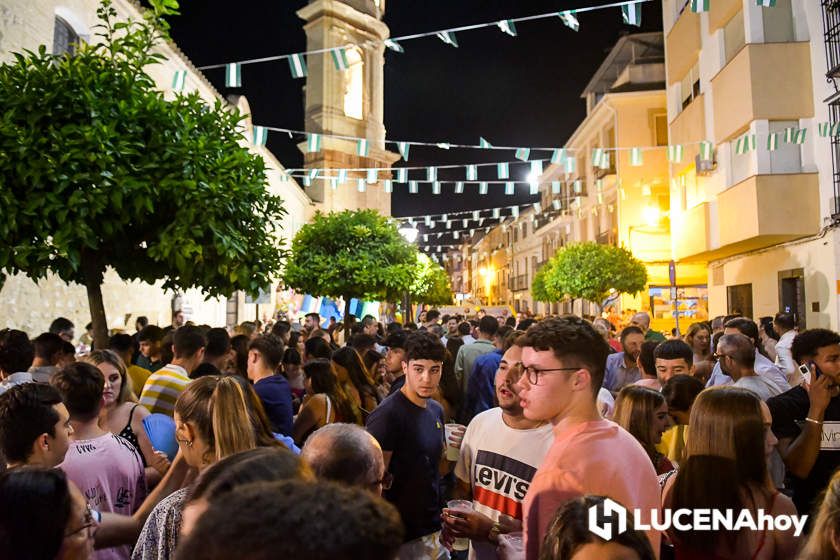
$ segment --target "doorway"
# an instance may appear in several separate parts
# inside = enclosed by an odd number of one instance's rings
[[[804,269],[796,269],[781,271],[778,274],[779,308],[779,312],[792,313],[796,319],[798,328],[802,331],[806,329],[806,315],[804,285]]]
[[[727,314],[739,314],[744,317],[753,318],[752,284],[742,284],[727,287]]]

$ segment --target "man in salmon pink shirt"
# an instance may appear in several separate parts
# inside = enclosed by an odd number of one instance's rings
[[[595,400],[603,382],[608,345],[589,322],[572,315],[545,320],[532,326],[519,342],[523,346],[522,361],[524,372],[518,383],[519,393],[525,417],[535,421],[547,421],[552,424],[555,437],[554,443],[534,476],[524,502],[524,535],[526,560],[538,560],[540,547],[548,527],[557,510],[568,500],[586,495],[608,496],[630,510],[637,508],[643,512],[642,521],[649,522],[649,512],[660,507],[660,490],[652,463],[636,439],[616,424],[601,417]],[[648,537],[658,558],[660,534],[655,531],[648,531]]]

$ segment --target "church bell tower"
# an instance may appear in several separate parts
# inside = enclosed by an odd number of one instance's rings
[[[389,37],[389,29],[382,21],[386,0],[310,0],[309,4],[296,13],[306,22],[304,27],[307,37],[307,51],[345,47],[347,69],[337,70],[331,52],[308,55],[306,61],[308,69],[305,91],[305,131],[322,134],[321,151],[307,153],[307,141],[298,146],[304,152],[306,168],[330,169],[328,175],[337,177],[339,169],[379,168],[376,182],[369,183],[366,171],[348,171],[346,181],[333,187],[330,180],[316,179],[306,190],[310,197],[326,212],[365,208],[375,209],[386,216],[391,214],[391,195],[385,192],[383,181],[391,178],[390,167],[400,156],[385,149],[385,129],[383,121],[383,94],[384,40]],[[367,155],[360,155],[357,140],[333,138],[328,135],[367,139]],[[359,192],[358,179],[365,179],[364,192]]]

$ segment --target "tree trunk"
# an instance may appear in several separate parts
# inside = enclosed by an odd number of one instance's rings
[[[345,295],[344,316],[344,335],[345,343],[349,342],[350,334],[350,324],[349,319],[350,315],[350,304],[351,298],[346,296]]]
[[[82,267],[85,279],[85,285],[87,292],[94,335],[93,348],[98,349],[107,349],[109,339],[107,322],[101,290],[104,274],[104,267],[96,256],[88,253],[82,253]]]

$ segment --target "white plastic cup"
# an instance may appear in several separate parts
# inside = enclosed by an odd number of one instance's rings
[[[452,435],[459,430],[462,430],[461,436],[466,428],[462,425],[455,423],[448,423],[444,425],[445,430],[446,450],[446,460],[455,462],[458,461],[460,454],[460,450],[458,446],[452,446]]]
[[[447,502],[447,507],[451,510],[458,512],[469,512],[473,511],[473,505],[471,501],[465,500],[451,500]],[[469,549],[469,538],[456,538],[451,548],[456,551],[463,551]]]

